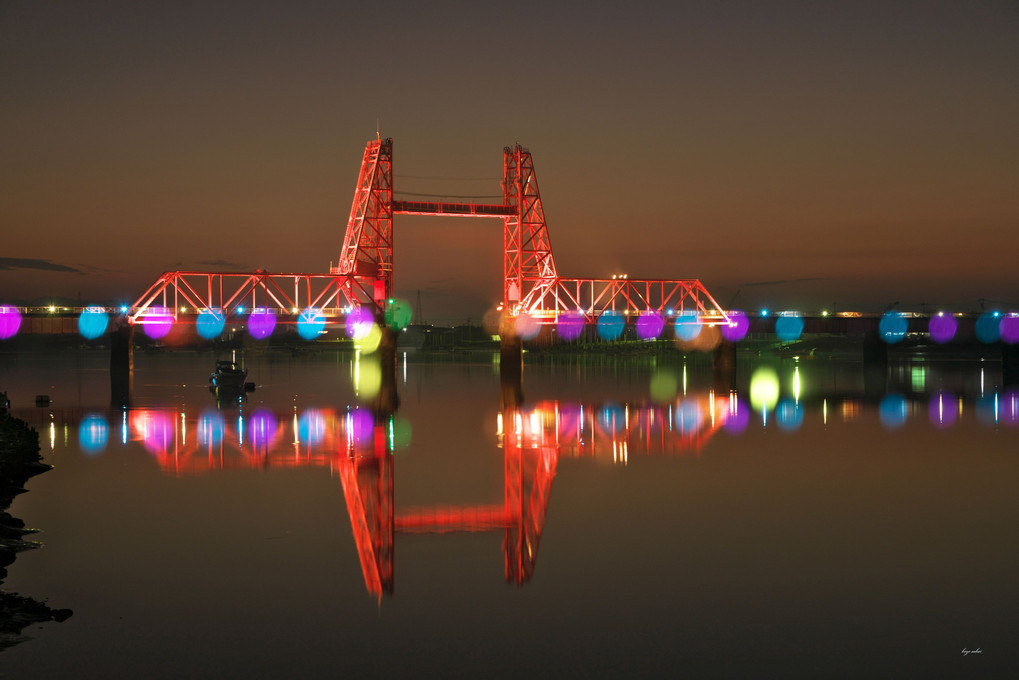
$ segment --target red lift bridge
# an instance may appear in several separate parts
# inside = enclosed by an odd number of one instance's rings
[[[561,314],[582,314],[589,323],[608,311],[637,316],[650,311],[662,314],[695,311],[706,326],[729,323],[726,314],[698,279],[561,278],[555,263],[531,153],[519,145],[505,148],[502,180],[503,200],[502,204],[402,201],[393,199],[393,165],[392,138],[372,140],[366,146],[338,263],[327,273],[272,273],[261,270],[249,273],[178,271],[164,273],[134,304],[127,317],[130,324],[145,323],[148,314],[172,315],[175,321],[192,321],[203,311],[228,315],[262,307],[275,314],[281,323],[295,323],[299,313],[311,307],[334,323],[355,307],[372,306],[380,313],[393,294],[394,216],[400,214],[495,218],[504,221],[504,270],[501,308],[510,318],[525,313],[541,323],[554,323]]]

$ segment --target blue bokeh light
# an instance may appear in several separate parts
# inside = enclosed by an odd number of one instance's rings
[[[684,310],[677,315],[674,324],[675,333],[677,338],[682,341],[689,342],[694,340],[700,335],[702,328],[702,324],[695,310]]]
[[[879,412],[880,420],[884,426],[890,429],[895,429],[901,427],[906,421],[908,413],[908,406],[904,397],[899,394],[892,393],[887,395],[880,401]]]
[[[84,338],[90,340],[96,339],[105,333],[108,323],[108,315],[102,307],[88,307],[79,315],[78,322],[79,334]]]
[[[976,337],[982,342],[986,344],[991,344],[997,342],[1000,338],[1000,321],[998,313],[986,312],[978,317],[975,326]]]
[[[781,314],[776,321],[775,330],[776,335],[780,341],[787,342],[791,342],[799,339],[803,331],[804,325],[804,319],[797,313],[790,312]]]
[[[597,330],[600,338],[604,340],[610,341],[618,339],[622,333],[625,323],[623,315],[615,311],[606,311],[599,316],[597,324]]]
[[[881,337],[886,343],[893,344],[897,343],[904,339],[908,330],[908,319],[902,312],[890,311],[885,313],[879,323],[879,333]]]
[[[302,311],[297,320],[297,328],[299,336],[306,340],[313,340],[317,339],[324,329],[326,319],[320,310],[309,307]]]
[[[106,447],[108,441],[109,429],[106,419],[101,415],[95,414],[91,414],[84,417],[79,425],[79,444],[83,452],[87,454],[94,455],[101,453]]]
[[[225,326],[225,318],[220,309],[205,309],[199,313],[196,322],[196,329],[199,335],[204,339],[211,340],[220,336]]]

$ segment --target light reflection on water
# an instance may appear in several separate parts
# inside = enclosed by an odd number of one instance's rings
[[[485,665],[494,659],[470,622],[491,630],[509,612],[527,608],[526,621],[552,648],[577,644],[560,626],[565,614],[573,630],[592,637],[626,620],[648,639],[633,652],[686,660],[738,653],[781,669],[764,645],[817,650],[816,657],[871,645],[892,625],[916,627],[897,647],[872,646],[873,653],[895,659],[896,649],[923,649],[924,617],[947,608],[985,639],[1004,640],[997,618],[977,616],[991,600],[1015,601],[1007,580],[987,580],[1017,557],[1012,544],[992,538],[1019,515],[1001,480],[1015,470],[1019,392],[1000,386],[1000,373],[981,367],[893,366],[875,390],[857,366],[835,367],[783,362],[769,364],[775,380],[759,403],[752,397],[753,366],[741,373],[732,389],[714,389],[710,373],[691,365],[619,360],[600,366],[527,366],[522,408],[500,410],[497,372],[490,362],[442,365],[403,363],[399,377],[402,405],[396,414],[377,417],[358,397],[353,357],[326,366],[291,362],[251,367],[260,387],[245,400],[221,408],[201,384],[186,387],[181,376],[201,374],[204,362],[184,358],[139,374],[137,408],[102,409],[102,390],[71,368],[81,399],[36,382],[21,392],[29,395],[51,389],[61,395],[50,408],[14,407],[40,431],[44,455],[58,466],[24,495],[23,516],[45,530],[37,576],[26,558],[12,568],[37,593],[59,592],[80,619],[109,636],[115,629],[94,589],[121,588],[100,576],[85,581],[59,565],[93,561],[117,574],[121,563],[134,565],[168,584],[187,576],[144,543],[125,548],[103,540],[94,522],[122,523],[127,536],[169,532],[154,516],[168,511],[198,535],[180,534],[178,549],[202,554],[203,578],[240,583],[202,597],[243,612],[256,587],[225,565],[239,566],[220,544],[266,523],[265,534],[284,536],[314,521],[314,532],[280,546],[292,559],[242,548],[247,569],[289,584],[297,600],[276,603],[299,611],[297,629],[318,641],[310,625],[355,636],[365,650],[394,646],[419,666],[433,651],[409,641],[431,626],[463,638],[434,664],[472,654]],[[160,597],[133,590],[136,624],[149,638],[170,632],[156,613]],[[40,641],[85,635],[73,619],[40,634]],[[949,603],[923,600],[927,588],[970,588]],[[817,615],[842,641],[837,646],[803,627]],[[764,636],[752,625],[757,607],[769,607],[773,632]],[[500,537],[489,549],[453,541],[453,535]],[[70,497],[83,503],[80,519],[53,511]],[[518,598],[491,587],[501,579],[534,595]],[[82,549],[68,536],[93,534],[102,551]],[[957,542],[981,567],[946,556]],[[395,668],[364,651],[363,669]],[[325,619],[307,604],[324,598],[334,603]],[[309,666],[324,669],[328,653],[305,640],[302,645],[323,657]],[[174,594],[198,612],[190,585]],[[327,487],[295,473],[326,471]],[[914,559],[932,570],[917,587]],[[592,658],[619,664],[607,649],[590,650]],[[222,512],[223,504],[246,507],[249,518]],[[689,642],[681,654],[666,643],[679,634]],[[373,634],[362,627],[378,616],[389,622]],[[40,661],[24,645],[13,652],[27,663]],[[589,609],[591,597],[615,604],[604,611]],[[151,498],[124,495],[128,486],[149,490]],[[551,673],[567,669],[539,652]],[[863,608],[874,587],[886,598]],[[214,617],[219,625],[242,626],[235,618]],[[624,668],[642,667],[626,649]],[[440,607],[454,623],[443,623],[432,608]],[[704,632],[729,627],[721,639]],[[907,613],[890,615],[887,602]],[[983,586],[962,586],[971,576]]]

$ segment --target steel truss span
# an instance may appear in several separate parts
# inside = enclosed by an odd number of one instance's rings
[[[554,323],[561,314],[581,314],[590,322],[607,312],[637,315],[654,311],[662,315],[694,311],[705,324],[728,324],[730,319],[698,279],[565,278],[558,275],[531,153],[520,145],[504,148],[502,205],[454,202],[394,201],[392,138],[370,140],[366,145],[337,265],[327,274],[271,274],[262,270],[251,273],[171,272],[163,274],[135,304],[127,320],[136,324],[154,304],[177,311],[181,305],[194,309],[231,312],[238,306],[262,307],[288,313],[307,308],[335,309],[368,305],[380,312],[394,291],[394,215],[401,214],[495,218],[503,220],[504,244],[502,299],[500,309],[511,318],[526,313],[541,323]]]
[[[176,271],[164,273],[134,304],[127,317],[130,324],[145,323],[145,317],[156,310],[162,315],[171,315],[175,321],[187,319],[204,312],[227,316],[255,309],[264,309],[278,316],[282,322],[310,308],[327,316],[339,315],[344,309],[362,304],[371,299],[372,288],[365,288],[364,281],[348,275],[334,274],[271,273],[264,271],[245,273],[225,273]]]

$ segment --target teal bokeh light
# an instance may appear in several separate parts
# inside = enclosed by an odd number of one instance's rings
[[[105,333],[108,323],[108,315],[102,307],[88,307],[79,315],[78,322],[79,333],[82,337],[90,340],[95,339],[101,336]]]
[[[879,333],[881,337],[886,343],[893,344],[900,342],[905,338],[908,330],[908,319],[902,312],[890,311],[885,313],[879,323]]]
[[[317,309],[309,307],[300,313],[297,322],[297,328],[299,336],[306,340],[315,340],[321,334],[324,329],[325,323],[325,318],[321,311]]]
[[[776,335],[780,341],[787,342],[791,342],[799,339],[804,329],[804,320],[799,314],[790,312],[791,313],[784,313],[776,319],[775,331]]]
[[[199,335],[204,339],[211,340],[220,336],[225,326],[225,318],[222,312],[218,309],[205,309],[200,312],[196,320],[196,329]]]
[[[597,323],[597,330],[599,337],[605,340],[610,341],[618,339],[622,333],[625,323],[623,315],[618,312],[612,311],[606,311],[599,316]]]

